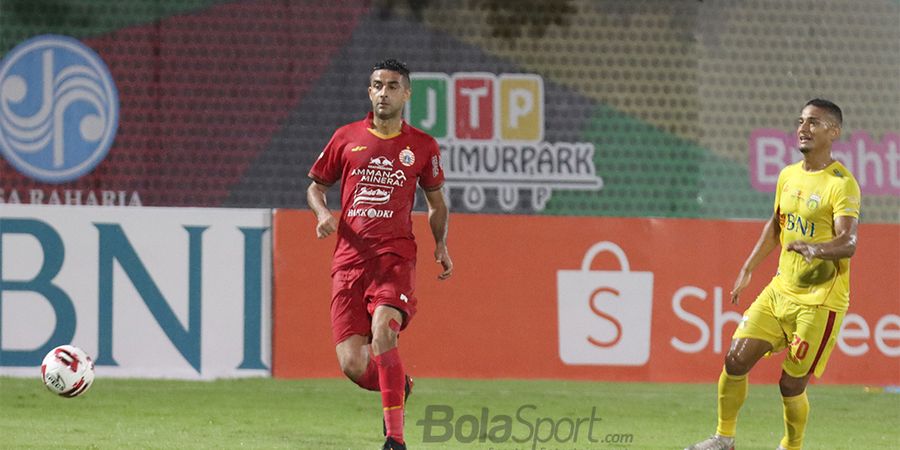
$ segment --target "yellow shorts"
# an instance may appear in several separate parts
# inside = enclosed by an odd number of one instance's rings
[[[751,338],[763,340],[773,344],[773,353],[788,349],[782,368],[790,376],[800,378],[812,373],[817,377],[821,377],[835,343],[845,313],[829,310],[819,306],[809,306],[796,303],[786,296],[776,291],[770,283],[760,294],[750,307],[744,312],[742,320],[733,336],[734,339]]]

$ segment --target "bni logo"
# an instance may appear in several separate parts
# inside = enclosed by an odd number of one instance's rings
[[[104,159],[114,140],[118,124],[119,103],[116,87],[106,65],[94,51],[76,39],[58,35],[42,35],[24,41],[7,54],[0,63],[0,153],[18,170],[30,178],[49,183],[62,183],[76,179],[89,172]]]

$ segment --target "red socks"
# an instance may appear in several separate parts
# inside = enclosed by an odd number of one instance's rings
[[[370,357],[368,365],[363,375],[354,382],[364,389],[372,391],[380,391],[379,375],[379,371],[374,358]]]
[[[405,372],[396,347],[373,358],[377,366],[378,382],[381,388],[382,400],[386,430],[386,435],[392,437],[399,443],[404,443],[403,436],[403,419],[405,380]]]

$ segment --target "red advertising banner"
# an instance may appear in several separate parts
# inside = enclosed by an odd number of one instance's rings
[[[433,245],[424,215],[414,217],[419,246],[417,295],[419,312],[401,338],[401,353],[408,371],[419,376],[473,378],[546,378],[620,381],[711,382],[717,378],[732,335],[744,311],[773,275],[778,258],[775,252],[755,272],[737,307],[729,302],[729,292],[740,266],[760,235],[762,221],[669,219],[494,216],[457,214],[451,218],[450,249],[456,268],[449,281],[438,281],[439,266],[432,259]],[[274,233],[273,376],[286,378],[340,376],[330,336],[330,261],[334,239],[316,240],[314,216],[309,211],[277,210],[273,219]],[[900,384],[900,225],[861,224],[857,251],[851,263],[851,306],[821,383]],[[783,353],[762,360],[751,376],[754,382],[777,382]]]

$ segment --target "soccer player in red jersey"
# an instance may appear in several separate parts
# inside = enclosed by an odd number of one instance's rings
[[[375,65],[370,76],[368,91],[373,110],[365,119],[345,125],[337,130],[309,172],[312,181],[307,192],[308,205],[317,216],[316,234],[320,240],[336,232],[337,239],[332,268],[332,298],[331,309],[332,331],[339,363],[346,376],[364,389],[381,391],[386,440],[383,449],[406,449],[403,434],[404,406],[412,383],[404,370],[397,347],[399,333],[408,326],[416,311],[415,283],[416,245],[412,231],[411,215],[417,184],[423,188],[428,208],[428,219],[435,242],[434,258],[443,268],[438,278],[442,280],[451,277],[453,266],[447,247],[449,211],[442,192],[444,177],[440,162],[439,148],[434,138],[402,121],[403,108],[411,94],[409,71],[403,63],[389,58]],[[338,220],[326,205],[326,190],[338,180],[341,184],[342,211]]]

